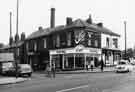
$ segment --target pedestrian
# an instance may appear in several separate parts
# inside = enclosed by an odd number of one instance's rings
[[[51,77],[51,69],[50,64],[47,64],[47,68],[46,69],[47,73],[47,77]]]
[[[89,68],[88,70],[89,65],[88,67],[88,61],[86,64],[86,69],[88,72]]]
[[[101,62],[101,70],[103,73],[104,66],[104,62],[102,58],[100,64]]]
[[[94,64],[94,60],[92,60],[91,63],[91,71],[93,71]]]
[[[53,62],[52,67],[51,71],[52,70],[53,77],[54,79],[56,75],[55,70],[55,64]]]

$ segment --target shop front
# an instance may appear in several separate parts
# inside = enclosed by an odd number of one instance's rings
[[[93,48],[88,48],[81,45],[79,45],[74,48],[60,49],[54,50],[50,50],[50,66],[53,62],[55,65],[56,69],[65,70],[83,69],[85,69],[87,64],[90,64],[92,60],[94,61],[95,65],[96,66],[97,66],[97,62],[98,63],[101,56],[101,49]]]

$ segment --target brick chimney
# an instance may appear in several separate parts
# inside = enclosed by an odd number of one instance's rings
[[[24,32],[22,32],[21,35],[21,41],[24,41],[25,40],[25,36],[26,37]]]
[[[97,24],[97,26],[102,27],[103,27],[103,22],[102,24],[101,22]]]
[[[9,41],[9,45],[12,45],[13,41],[12,32],[12,12],[10,12],[10,34]]]
[[[74,22],[72,22],[72,18],[71,17],[67,17],[66,20],[66,25],[70,25]]]
[[[50,27],[53,28],[55,27],[55,8],[51,8],[51,13],[50,17],[51,15],[50,23]]]
[[[86,21],[87,23],[92,24],[92,19],[90,14],[89,17]]]

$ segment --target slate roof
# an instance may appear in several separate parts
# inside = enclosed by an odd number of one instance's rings
[[[107,34],[120,37],[120,35],[115,33],[108,29],[104,27],[105,26],[100,27],[97,25],[93,23],[94,24],[90,24],[83,20],[79,19],[78,19],[74,21],[73,22],[71,25],[63,25],[57,26],[54,28],[47,28],[40,30],[38,30],[34,32],[27,37],[27,40],[36,38],[47,35],[51,34],[53,32],[59,31],[72,28],[77,27],[85,27],[94,31],[99,32],[106,34]]]

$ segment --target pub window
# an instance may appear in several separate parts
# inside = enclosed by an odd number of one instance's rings
[[[98,47],[98,40],[95,40],[95,47]]]
[[[88,46],[91,46],[92,45],[91,40],[90,38],[88,41]]]
[[[88,32],[88,37],[91,38],[93,34],[92,32]]]
[[[56,47],[60,47],[60,37],[61,36],[57,35],[56,40]]]
[[[26,45],[26,49],[28,52],[29,48],[29,43],[27,41]]]
[[[106,46],[109,47],[109,38],[107,36],[106,41]]]
[[[17,50],[17,56],[19,56],[20,49],[18,47]]]
[[[71,33],[68,33],[67,38],[67,45],[70,46],[71,46]]]
[[[46,42],[46,38],[43,39],[44,43],[44,48],[48,47],[47,46]]]
[[[114,38],[113,40],[113,44],[115,48],[118,48],[118,39]]]
[[[38,43],[34,42],[34,51],[38,50],[37,49],[37,44]]]

